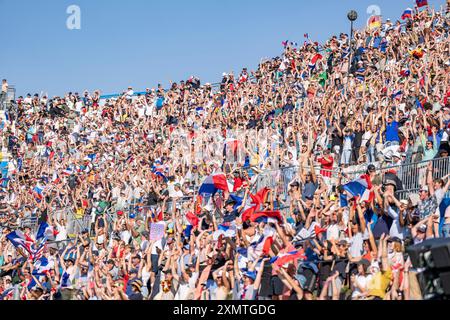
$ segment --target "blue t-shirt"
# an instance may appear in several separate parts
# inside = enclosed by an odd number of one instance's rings
[[[364,81],[365,77],[364,75],[359,74],[355,77],[359,80],[362,81]],[[367,70],[363,67],[357,69],[357,73],[363,73]]]
[[[398,122],[394,121],[390,123],[392,124],[387,124],[386,127],[385,135],[386,137],[386,141],[395,141],[400,142],[400,137],[399,139],[398,131],[399,127],[398,126]]]
[[[294,110],[294,108],[295,108],[293,104],[286,104],[283,109],[285,111],[283,112],[288,112]]]
[[[374,226],[373,231],[373,235],[375,239],[379,239],[382,235],[383,234],[389,235],[391,226],[393,221],[394,220],[390,217],[385,215],[380,216],[382,217],[378,217],[377,221]]]
[[[378,217],[373,210],[369,208],[369,209],[366,210],[364,214],[364,218],[367,224],[372,221],[372,226],[371,228],[373,232],[373,230],[375,225],[378,219]],[[356,218],[358,222],[359,220],[359,219],[357,215]]]
[[[161,109],[163,107],[164,101],[164,97],[158,97],[158,99],[156,101],[156,105],[157,109]]]

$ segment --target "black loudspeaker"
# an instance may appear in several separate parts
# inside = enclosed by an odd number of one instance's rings
[[[450,299],[450,238],[439,238],[437,239],[428,240],[419,244],[407,248],[406,250],[410,257],[414,268],[418,270],[417,277],[422,293],[424,300],[437,299]]]
[[[448,268],[450,267],[450,241],[446,242],[448,243],[439,246],[433,247],[431,249],[433,260],[435,267],[439,269]]]
[[[428,269],[443,269],[450,268],[450,238],[440,238],[428,240],[416,245],[408,247],[406,250],[410,257],[414,268],[419,269],[425,268]]]
[[[442,284],[442,285],[444,292],[445,295],[450,296],[450,272],[440,273],[440,277]]]

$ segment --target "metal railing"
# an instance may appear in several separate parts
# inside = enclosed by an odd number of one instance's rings
[[[300,167],[294,166],[273,170],[268,170],[263,172],[258,175],[256,182],[256,189],[260,189],[266,187],[273,189],[277,194],[287,195],[290,183],[298,176],[297,174]],[[317,167],[314,167],[314,171],[317,177],[321,176],[325,178],[325,182],[331,185],[335,185],[337,183],[338,175],[338,170],[329,170]],[[306,171],[308,169],[303,169]]]
[[[450,173],[450,158],[440,158],[424,161],[413,163],[409,163],[384,167],[376,170],[378,173],[383,175],[389,171],[394,171],[398,177],[402,182],[404,190],[415,190],[420,189],[420,187],[426,184],[426,174],[428,165],[432,162],[433,172],[433,179],[441,178]],[[357,170],[355,171],[346,172],[346,174],[349,178],[354,179],[365,173],[365,170]]]
[[[433,179],[441,178],[450,173],[450,158],[439,158],[436,159],[414,163],[403,164],[384,167],[377,169],[377,174],[381,176],[384,182],[384,174],[391,171],[395,171],[403,186],[402,194],[408,194],[419,190],[421,186],[426,185],[426,174],[429,163],[432,163],[433,169]],[[275,170],[270,170],[262,172],[258,176],[255,188],[260,189],[264,187],[268,187],[275,190],[275,193],[287,196],[290,183],[297,174],[298,167],[288,167]],[[325,182],[331,185],[337,185],[339,169],[331,170],[327,170],[315,167],[314,169],[317,176],[322,175],[320,174],[326,172],[332,177],[326,177]],[[354,180],[366,172],[366,169],[362,170],[342,170],[348,180]]]
[[[10,101],[15,101],[15,99],[16,91],[15,86],[9,85],[8,89],[5,95],[0,92],[0,110],[5,111],[7,111],[10,105]]]
[[[79,216],[75,214],[73,210],[68,210],[66,213],[67,222],[66,226],[68,235],[76,235],[80,234],[84,230],[89,230],[90,226],[91,215],[89,214],[84,214]]]
[[[384,173],[394,170],[401,181],[403,185],[403,189],[397,192],[397,197],[401,200],[407,199],[411,193],[417,193],[421,186],[426,184],[426,173],[429,163],[432,163],[434,179],[441,178],[450,173],[450,158],[440,158],[431,160],[414,163],[389,166],[377,169],[377,174],[381,176],[384,181]],[[273,189],[276,195],[280,195],[283,200],[288,200],[289,189],[289,185],[295,178],[298,171],[298,167],[287,167],[276,170],[270,170],[264,171],[258,174],[253,190],[257,190],[267,187]],[[96,214],[94,209],[90,214],[77,215],[72,209],[55,211],[56,215],[63,213],[66,219],[67,235],[78,235],[84,230],[92,231],[93,214]],[[156,206],[148,206],[141,201],[128,204],[122,211],[126,214],[135,213],[137,217],[146,218],[151,207],[161,208],[166,213],[172,212],[174,202],[170,199],[165,202],[165,206],[162,207],[163,202],[158,203]],[[314,169],[317,177],[324,173],[327,176],[324,182],[330,185],[330,190],[332,185],[337,185],[339,170],[327,170],[315,167]],[[118,218],[117,213],[118,210],[113,203],[102,213],[105,218],[110,230],[112,230],[113,224]],[[37,232],[38,224],[38,217],[33,216],[24,218],[19,227],[29,227],[35,232]],[[193,196],[186,196],[175,201],[175,205],[180,208],[189,208],[197,195],[197,191]],[[347,180],[351,180],[356,178],[365,173],[365,170],[353,170],[355,171],[346,172]],[[279,209],[285,214],[289,212],[289,207],[283,207]],[[208,197],[204,197],[201,206],[205,206],[208,201]],[[446,196],[450,196],[449,192]],[[182,210],[186,212],[189,210]]]
[[[37,216],[32,216],[23,219],[20,224],[20,228],[29,228],[34,231],[37,231],[38,225],[38,220],[39,220]]]

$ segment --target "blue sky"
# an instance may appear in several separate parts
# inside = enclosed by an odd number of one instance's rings
[[[190,0],[155,1],[151,0],[0,0],[0,35],[2,42],[0,53],[0,78],[7,78],[10,84],[16,86],[18,94],[46,92],[51,95],[60,95],[66,92],[101,89],[103,94],[120,92],[130,85],[139,90],[155,86],[160,83],[167,87],[170,80],[179,81],[194,75],[199,76],[203,82],[216,82],[220,80],[222,72],[238,71],[243,67],[255,68],[261,58],[278,56],[282,50],[281,42],[287,39],[300,43],[304,41],[303,35],[309,32],[311,40],[322,42],[332,35],[350,31],[346,14],[351,9],[356,9],[360,15],[355,27],[363,26],[370,15],[366,12],[369,6],[376,5],[380,8],[383,19],[398,20],[405,8],[414,6],[415,0],[323,0],[319,1],[301,0]],[[74,4],[81,8],[81,30],[66,29],[67,7]],[[428,0],[436,9],[445,4],[445,0]]]

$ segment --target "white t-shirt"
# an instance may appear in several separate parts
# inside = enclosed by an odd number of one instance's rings
[[[372,132],[371,131],[367,131],[363,134],[362,139],[361,146],[365,146],[367,142],[371,139],[372,136]]]
[[[58,233],[55,238],[55,241],[62,241],[67,239],[67,233],[66,226],[62,225],[61,226],[58,222],[57,224],[57,229]]]
[[[137,109],[139,118],[143,118],[145,115],[145,110],[146,112],[145,106],[141,105],[137,105],[136,107]]]
[[[131,232],[129,230],[126,230],[122,231],[120,235],[121,239],[122,240],[127,244],[128,244],[131,237]]]
[[[439,207],[441,203],[445,196],[444,190],[442,188],[438,188],[440,189],[435,190],[435,195],[437,202],[438,207],[436,213],[436,214],[440,214],[440,212]]]
[[[78,101],[77,103],[76,101],[75,108],[75,109],[77,112],[81,112],[81,111],[83,107],[83,101]]]
[[[352,257],[358,257],[362,256],[364,251],[363,246],[363,234],[359,232],[353,236],[351,240],[351,244],[349,249],[349,253],[350,253]]]
[[[367,285],[368,281],[367,277],[363,275],[357,275],[355,280],[355,284],[364,289],[367,289]],[[362,294],[362,293],[359,288],[355,286],[355,289],[352,294],[352,298],[356,298],[358,296]]]
[[[330,225],[327,230],[327,240],[329,240],[333,239],[338,240],[339,238],[339,226],[336,224],[332,224],[334,225]]]
[[[193,273],[192,276],[187,283],[180,283],[174,300],[193,300],[194,297],[195,283],[196,282],[198,277],[198,273]]]
[[[389,205],[388,212],[389,216],[393,219],[393,222],[390,229],[390,237],[398,237],[399,239],[403,239],[404,237],[404,231],[402,226],[401,228],[399,217],[399,213],[393,209]]]
[[[2,92],[5,93],[7,92],[8,88],[8,83],[2,83]]]
[[[157,253],[157,249],[158,247],[161,251],[162,249],[163,251],[164,247],[162,244],[162,239],[158,240],[154,243],[154,244],[152,248],[151,253],[152,255],[156,255]]]
[[[171,191],[173,192],[169,192],[169,196],[172,198],[180,198],[184,196],[183,192],[180,190],[176,191],[176,190]]]
[[[343,143],[343,150],[351,150],[352,148],[352,139],[350,137],[346,136],[344,136]]]

